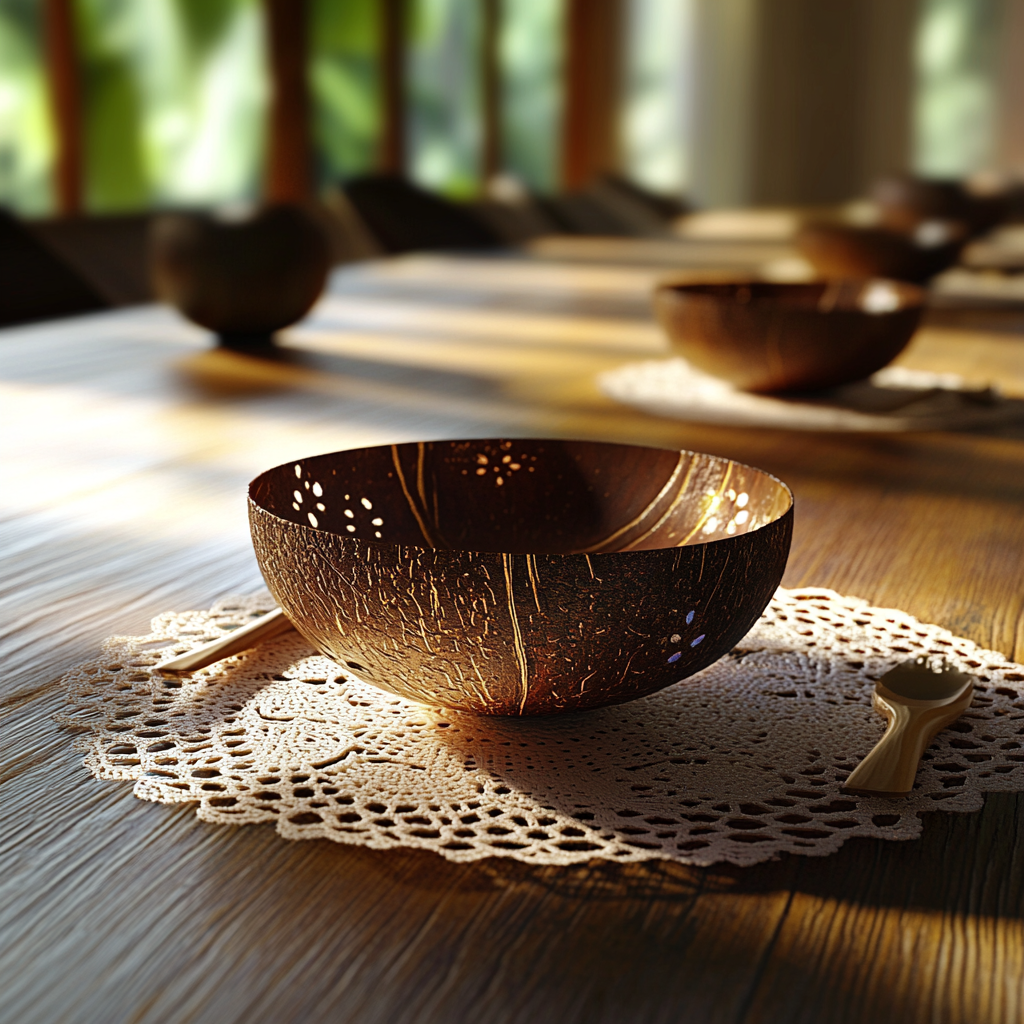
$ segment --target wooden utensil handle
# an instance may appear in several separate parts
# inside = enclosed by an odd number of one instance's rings
[[[883,704],[881,708],[889,719],[885,734],[849,777],[843,788],[851,791],[869,793],[884,793],[894,796],[904,796],[911,792],[921,754],[927,745],[920,729],[914,729],[914,711],[900,704],[894,707]]]
[[[890,703],[875,693],[874,704],[889,720],[885,734],[848,778],[843,788],[848,791],[867,795],[906,796],[911,792],[921,756],[933,738],[940,730],[960,716],[970,699],[970,692],[966,696],[966,704],[963,700],[937,707],[930,701],[932,707]]]
[[[167,661],[157,666],[157,671],[174,674],[187,674],[201,669],[254,646],[260,642],[281,634],[294,628],[282,609],[278,607],[250,623],[178,657]]]

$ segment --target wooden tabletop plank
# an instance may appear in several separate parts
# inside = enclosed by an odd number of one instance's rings
[[[374,852],[320,841],[285,843],[269,827],[220,828],[198,822],[191,808],[144,804],[124,784],[93,781],[50,716],[62,705],[56,678],[113,633],[138,633],[161,610],[197,607],[260,584],[245,524],[244,485],[257,471],[302,454],[417,437],[549,434],[690,447],[729,455],[776,472],[795,489],[798,516],[786,585],[830,586],[941,624],[1009,656],[1024,660],[1024,437],[1019,430],[887,436],[821,435],[722,428],[652,417],[614,405],[592,383],[601,369],[667,352],[647,310],[654,269],[597,264],[415,257],[342,273],[316,315],[289,334],[290,356],[277,367],[206,350],[207,338],[162,309],[148,308],[0,332],[0,424],[5,485],[0,491],[4,572],[0,576],[0,793],[7,827],[0,836],[0,1021],[56,1021],[862,1021],[867,1020],[1018,1021],[1023,1013],[1024,798],[998,794],[976,815],[931,815],[919,842],[854,841],[828,859],[791,858],[749,869],[603,864],[553,870],[498,860],[457,866],[420,851]],[[902,362],[920,368],[958,372],[1024,395],[1024,340],[1008,332],[959,326],[922,330]]]

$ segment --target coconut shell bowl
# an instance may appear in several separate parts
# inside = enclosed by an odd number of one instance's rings
[[[296,628],[312,645],[366,682],[414,701],[475,714],[521,716],[569,712],[632,701],[691,676],[727,653],[751,629],[781,581],[791,543],[792,495],[785,485],[767,473],[729,460],[692,452],[577,441],[539,440],[456,440],[374,447],[317,456],[268,470],[249,485],[249,514],[255,552],[267,585]]]
[[[922,222],[910,231],[895,230],[882,226],[877,227],[831,222],[806,223],[796,234],[795,246],[821,278],[892,278],[922,284],[956,264],[968,239],[968,226],[960,222],[934,220]]]
[[[655,310],[674,350],[697,368],[751,392],[795,392],[820,390],[863,379],[885,366],[905,348],[920,322],[926,294],[918,286],[893,280],[875,279],[801,283],[744,282],[663,284],[655,292]]]
[[[962,222],[973,236],[981,235],[1008,218],[1012,210],[1012,192],[1006,184],[979,193],[958,180],[926,178],[912,175],[897,175],[884,177],[876,181],[871,190],[871,197],[879,210],[881,225],[900,231],[912,231],[925,221]]]
[[[299,206],[271,205],[244,219],[226,219],[203,213],[167,213],[155,219],[150,232],[151,275],[156,296],[176,307],[187,318],[216,333],[220,347],[255,353],[273,351],[273,333],[301,319],[321,294],[329,267],[329,245],[322,227]]]

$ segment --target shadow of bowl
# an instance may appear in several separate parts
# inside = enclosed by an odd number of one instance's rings
[[[328,243],[321,226],[299,206],[267,206],[247,220],[223,220],[204,213],[166,213],[154,219],[150,235],[150,260],[154,289],[158,297],[176,307],[186,318],[217,333],[220,345],[247,352],[270,348],[274,332],[304,317],[323,290],[329,265]]]
[[[701,453],[589,442],[549,440],[459,440],[375,447],[318,456],[268,470],[249,485],[249,514],[255,552],[268,587],[303,637],[368,683],[416,701],[477,714],[538,716],[632,701],[694,674],[728,652],[754,624],[783,578],[792,530],[792,495],[784,484],[763,471]]]
[[[904,349],[917,327],[923,311],[924,293],[919,287],[898,281],[875,279],[802,283],[735,282],[725,283],[665,283],[655,290],[655,309],[675,351],[698,369],[752,392],[794,392],[825,389],[865,378],[886,365]]]

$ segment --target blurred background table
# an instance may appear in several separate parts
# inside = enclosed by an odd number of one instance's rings
[[[128,785],[94,781],[50,717],[61,705],[60,674],[91,655],[107,635],[145,632],[151,615],[197,607],[261,585],[248,540],[244,496],[246,481],[271,465],[319,451],[421,438],[519,435],[579,437],[698,449],[751,462],[786,479],[797,496],[796,534],[785,586],[826,586],[933,621],[1017,660],[1024,659],[1024,431],[888,435],[815,435],[705,426],[650,417],[611,403],[593,384],[598,371],[668,352],[648,310],[658,260],[627,265],[560,252],[517,258],[411,257],[342,269],[311,318],[285,334],[282,359],[272,362],[210,349],[210,338],[161,307],[141,307],[0,331],[3,575],[0,579],[3,837],[0,882],[0,1019],[13,1022],[288,1021],[788,1021],[908,1020],[1010,1022],[1024,1017],[1024,850],[1018,840],[1024,797],[993,795],[979,815],[931,815],[917,843],[853,842],[826,860],[795,858],[750,869],[693,869],[665,863],[549,869],[498,861],[456,866],[431,855],[281,841],[269,827],[215,828],[197,821],[192,810],[137,802]],[[900,363],[998,383],[1010,395],[1024,396],[1024,346],[1019,313],[947,316],[922,330]]]

